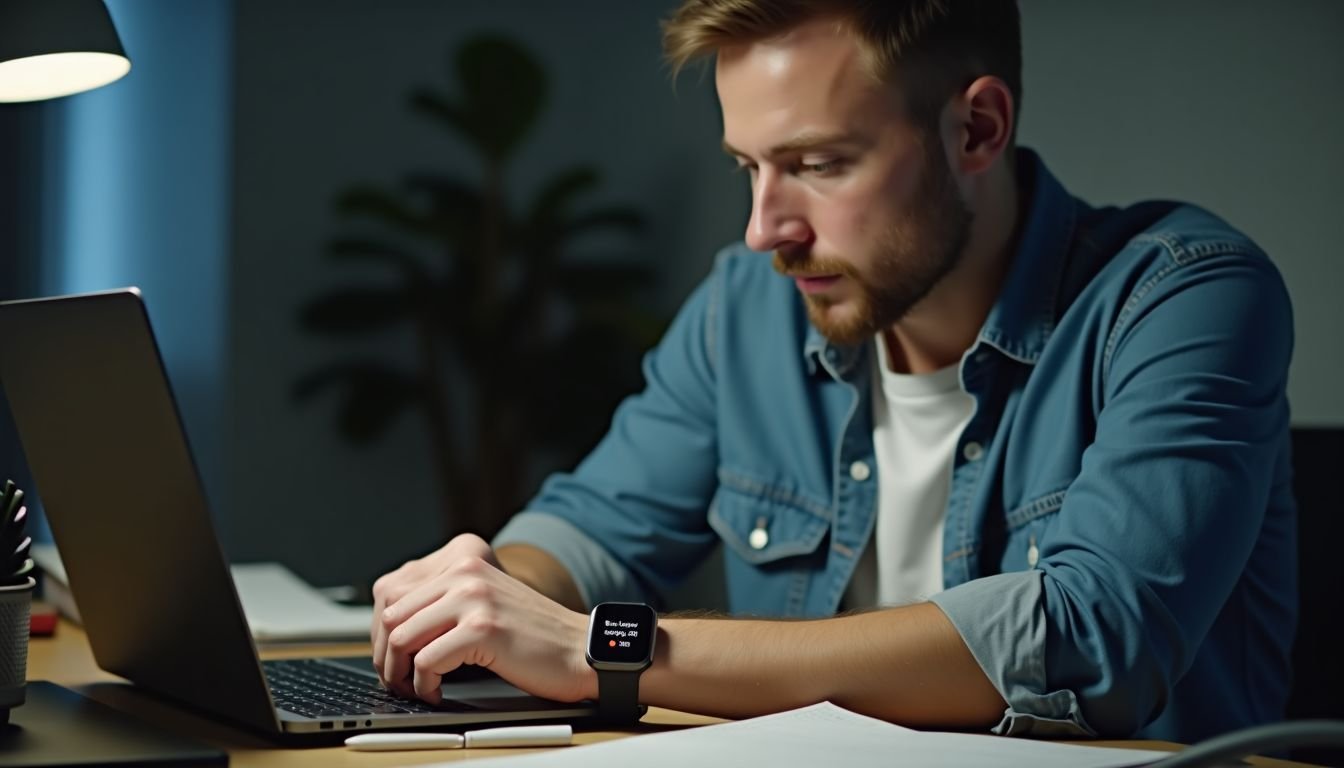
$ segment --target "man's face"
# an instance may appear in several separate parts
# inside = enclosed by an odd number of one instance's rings
[[[724,146],[750,174],[754,203],[745,239],[753,250],[774,252],[774,268],[795,280],[805,299],[812,323],[833,342],[856,345],[900,320],[955,265],[968,238],[972,216],[961,198],[937,130],[921,137],[894,86],[879,84],[869,75],[856,42],[832,22],[815,22],[798,27],[785,38],[720,50],[715,77],[724,117]]]

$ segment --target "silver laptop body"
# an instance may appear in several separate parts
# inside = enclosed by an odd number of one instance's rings
[[[592,703],[567,704],[533,697],[483,669],[467,668],[445,679],[442,708],[392,703],[340,712],[320,700],[305,706],[276,707],[276,699],[293,696],[270,689],[218,539],[141,295],[134,289],[0,303],[0,377],[98,666],[152,692],[261,731],[298,734],[586,717],[596,713]],[[332,667],[376,690],[377,678],[367,658],[306,660],[308,670]]]

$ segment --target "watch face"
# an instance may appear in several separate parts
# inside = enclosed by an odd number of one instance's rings
[[[599,663],[630,665],[634,667],[648,664],[651,660],[656,626],[656,613],[648,605],[632,603],[602,603],[595,608],[591,617],[588,644],[588,655],[592,661]]]

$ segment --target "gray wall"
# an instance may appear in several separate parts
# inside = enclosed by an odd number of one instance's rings
[[[1344,282],[1344,106],[1337,93],[1344,70],[1344,3],[1328,0],[1269,3],[1250,0],[1132,0],[1123,3],[1064,0],[1023,0],[1025,92],[1019,139],[1040,149],[1053,172],[1076,194],[1096,203],[1124,203],[1156,197],[1190,200],[1214,211],[1250,235],[1268,252],[1282,271],[1294,304],[1297,340],[1289,385],[1294,422],[1305,425],[1344,425],[1344,304],[1339,295]]]
[[[710,81],[684,77],[674,92],[658,60],[657,19],[672,2],[414,2],[236,0],[234,253],[230,269],[231,506],[222,522],[232,557],[284,559],[317,584],[364,578],[440,541],[447,532],[436,517],[424,433],[408,418],[369,451],[348,447],[335,432],[332,400],[297,407],[288,396],[295,378],[333,355],[335,347],[298,330],[296,308],[319,290],[355,274],[323,263],[321,244],[344,229],[330,208],[335,191],[356,181],[390,182],[414,167],[471,169],[469,155],[442,132],[409,114],[403,94],[414,85],[446,86],[446,54],[458,39],[484,29],[506,30],[540,53],[554,79],[552,105],[510,180],[520,191],[571,162],[595,162],[607,175],[600,199],[633,203],[653,215],[644,248],[662,269],[664,302],[669,311],[703,274],[716,247],[738,236],[747,211],[746,191],[718,150],[719,124]],[[1199,0],[1114,3],[1023,0],[1026,99],[1020,135],[1074,192],[1096,203],[1123,203],[1155,196],[1196,200],[1248,231],[1270,252],[1285,273],[1297,312],[1298,344],[1290,388],[1297,422],[1344,424],[1338,334],[1344,321],[1335,287],[1344,283],[1344,268],[1335,250],[1344,238],[1341,145],[1344,117],[1334,93],[1344,55],[1335,41],[1344,30],[1344,4],[1325,0],[1277,4]],[[368,340],[369,347],[398,348],[406,340],[392,335]]]

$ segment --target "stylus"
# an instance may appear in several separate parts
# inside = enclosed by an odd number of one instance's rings
[[[465,734],[416,732],[362,734],[348,738],[345,743],[348,748],[358,751],[381,751],[500,747],[524,747],[567,746],[572,743],[572,727],[568,725],[539,725],[535,726],[513,726],[466,732]]]

